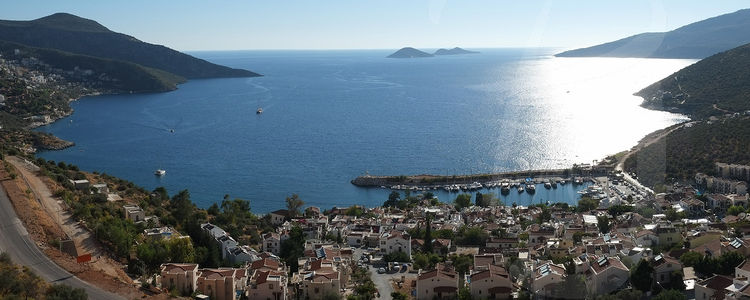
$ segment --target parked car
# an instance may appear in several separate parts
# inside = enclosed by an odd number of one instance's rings
[[[385,268],[381,268],[383,267],[379,268],[377,272],[380,274],[382,274],[386,273],[386,272]]]

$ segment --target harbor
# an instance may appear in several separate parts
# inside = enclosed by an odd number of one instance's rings
[[[624,174],[614,171],[610,165],[575,165],[571,169],[539,170],[486,174],[446,176],[428,175],[400,176],[375,176],[366,174],[351,181],[355,186],[411,193],[424,193],[429,192],[443,201],[451,201],[459,193],[491,193],[497,196],[501,203],[505,205],[515,204],[520,205],[563,203],[574,205],[584,196],[600,201],[600,207],[607,207],[618,204],[631,204],[647,197],[653,193],[624,179]]]

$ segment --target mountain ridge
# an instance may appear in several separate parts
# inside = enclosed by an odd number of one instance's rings
[[[731,49],[750,42],[750,9],[743,9],[735,12],[721,15],[685,25],[668,32],[651,32],[638,34],[613,41],[589,47],[569,50],[554,55],[560,57],[632,57],[655,58],[704,58],[723,51]]]
[[[71,53],[135,63],[147,67],[162,70],[189,79],[227,77],[253,77],[262,75],[251,71],[220,66],[161,45],[147,43],[125,34],[112,31],[95,21],[66,13],[58,13],[44,17],[27,21],[0,20],[0,39],[37,48],[49,48]]]

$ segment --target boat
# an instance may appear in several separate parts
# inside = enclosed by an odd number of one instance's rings
[[[558,182],[556,181],[551,181],[551,185],[553,189],[554,188],[556,189],[558,186]]]
[[[263,113],[263,109],[259,107],[256,111],[256,114],[261,114]]]
[[[545,181],[544,186],[546,189],[550,189],[552,186],[550,182],[546,182]]]
[[[501,185],[501,193],[507,195],[509,193],[510,189],[510,184],[507,182],[502,182]]]
[[[162,169],[157,169],[154,173],[154,175],[158,176],[162,176],[166,174],[166,171]]]
[[[527,184],[526,187],[526,191],[531,194],[535,193],[535,185],[533,184]]]
[[[517,189],[517,190],[519,194],[523,192],[524,190],[524,188],[523,187],[519,185]]]

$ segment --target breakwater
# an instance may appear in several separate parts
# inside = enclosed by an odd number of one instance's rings
[[[587,166],[583,167],[575,166],[573,168],[559,169],[547,169],[516,171],[492,173],[459,175],[431,175],[427,174],[415,175],[381,176],[365,174],[350,181],[353,185],[361,187],[384,187],[401,186],[406,188],[411,187],[439,187],[447,185],[463,185],[480,184],[485,186],[504,181],[512,181],[517,182],[530,178],[537,183],[543,183],[546,181],[555,181],[566,180],[572,182],[577,179],[581,181],[596,176],[602,176],[606,175],[614,169],[610,166]]]

